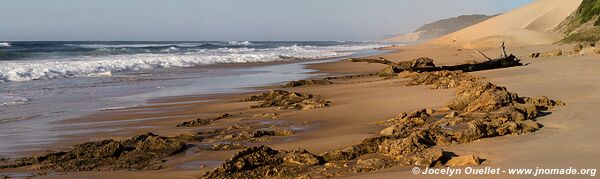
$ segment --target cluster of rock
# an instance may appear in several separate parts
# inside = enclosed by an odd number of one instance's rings
[[[224,113],[226,114],[222,114],[214,118],[209,119],[201,118],[197,118],[197,119],[185,122],[182,123],[177,125],[177,127],[190,127],[205,126],[210,124],[214,121],[215,121],[227,118],[232,116],[230,114]]]
[[[405,85],[409,86],[426,85],[430,85],[432,89],[446,89],[453,88],[457,87],[465,81],[473,81],[478,80],[478,78],[467,75],[460,71],[446,71],[428,72],[424,72],[420,73],[406,71],[399,74],[398,76],[402,78],[407,78],[411,80],[405,82]]]
[[[260,128],[237,124],[225,128],[211,129],[199,130],[193,133],[189,133],[180,135],[177,138],[182,140],[200,142],[204,144],[208,144],[209,147],[204,148],[210,150],[228,150],[238,148],[244,148],[242,147],[221,147],[221,146],[233,144],[233,145],[240,146],[237,144],[244,145],[241,143],[256,142],[260,142],[268,140],[272,137],[277,136],[289,136],[295,134],[295,131],[286,129],[282,129],[276,126],[272,126],[271,128]]]
[[[251,108],[261,108],[276,107],[281,110],[290,109],[294,109],[307,110],[311,109],[328,107],[330,103],[320,96],[311,94],[303,94],[294,92],[290,92],[281,90],[272,90],[269,92],[258,95],[253,96],[243,99],[242,102],[257,101],[261,101],[261,103],[257,105],[251,106]]]
[[[283,88],[287,88],[303,86],[316,86],[329,85],[334,83],[326,79],[313,79],[311,80],[304,80],[292,81],[286,84],[281,86]]]
[[[455,72],[431,72],[429,73],[419,73],[423,78],[439,80],[420,80],[428,84],[445,87],[458,85],[457,96],[442,110],[423,109],[408,114],[403,113],[387,121],[388,127],[381,131],[382,136],[366,139],[360,144],[322,154],[327,161],[344,160],[351,160],[366,154],[375,153],[390,157],[402,165],[439,166],[445,163],[443,150],[434,147],[471,142],[482,138],[524,133],[538,130],[542,126],[534,120],[539,112],[558,106],[565,105],[560,101],[551,100],[546,97],[538,97],[534,98],[520,97],[514,93],[508,92],[505,88],[486,82],[478,81],[471,77]],[[448,81],[449,75],[458,76]]]
[[[268,147],[262,146],[248,148],[237,153],[213,170],[203,174],[202,178],[292,178],[300,176],[304,173],[309,171],[311,167],[313,167],[324,164],[323,158],[305,150],[286,151],[280,150],[274,150]]]
[[[129,139],[120,141],[112,140],[106,140],[89,142],[77,145],[67,151],[51,153],[46,155],[21,159],[5,167],[17,167],[31,165],[35,165],[37,169],[44,170],[48,169],[56,171],[98,171],[126,169],[159,169],[163,159],[181,152],[185,149],[186,144],[180,141],[164,138],[151,133],[148,133],[143,135],[139,135]]]
[[[408,113],[403,113],[385,122],[389,126],[381,131],[381,135],[365,139],[359,144],[327,152],[317,155],[309,153],[305,154],[314,160],[318,158],[322,166],[317,166],[316,161],[309,164],[291,164],[283,159],[287,151],[277,151],[264,147],[243,152],[226,161],[222,166],[203,175],[207,177],[234,177],[241,176],[266,177],[292,177],[305,176],[311,172],[326,176],[337,176],[349,173],[372,171],[397,165],[429,167],[479,165],[483,159],[472,155],[457,156],[450,152],[444,151],[441,147],[451,145],[471,142],[484,138],[508,135],[516,135],[536,131],[543,126],[534,120],[542,112],[565,103],[545,97],[521,97],[515,93],[510,93],[507,89],[478,79],[460,72],[438,71],[437,72],[403,73],[406,77],[413,78],[406,84],[411,85],[431,85],[435,89],[458,88],[457,96],[447,104],[444,108],[436,110],[430,109],[423,109]],[[246,156],[264,159],[268,161],[257,161]]]
[[[576,45],[577,47],[581,47],[580,50],[576,51],[575,48],[573,52],[576,54],[583,55],[600,55],[600,46],[599,48],[596,44],[598,43],[591,43],[593,44],[588,44],[584,46],[585,45]]]
[[[600,55],[600,47],[596,47],[596,43],[592,43],[590,44],[577,44],[573,46],[572,51],[563,52],[561,49],[557,49],[544,52],[541,53],[539,52],[532,53],[529,57],[532,58],[553,57],[567,55]]]

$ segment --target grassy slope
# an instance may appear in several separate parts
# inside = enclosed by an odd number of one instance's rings
[[[574,17],[569,24],[567,36],[561,41],[565,43],[588,42],[598,42],[600,39],[600,18],[597,17],[600,15],[600,0],[584,0],[580,6],[575,13]],[[582,27],[583,24],[590,23],[589,21],[594,21],[592,26]]]
[[[600,0],[583,0],[582,4],[580,6],[577,11],[576,20],[581,24],[585,23],[591,20],[597,16],[598,15],[600,15]]]

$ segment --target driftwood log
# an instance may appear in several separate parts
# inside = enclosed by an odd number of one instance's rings
[[[472,63],[468,63],[449,66],[437,66],[434,64],[432,59],[423,57],[409,61],[403,61],[398,63],[379,57],[379,59],[349,59],[353,62],[357,62],[378,63],[388,65],[380,74],[383,75],[391,75],[405,71],[422,72],[445,71],[443,70],[452,71],[458,71],[469,72],[505,68],[523,65],[517,57],[512,54],[510,55],[506,55],[505,47],[503,42],[501,49],[502,51],[500,58],[492,59],[483,53],[477,50],[474,50],[487,59],[486,61]]]

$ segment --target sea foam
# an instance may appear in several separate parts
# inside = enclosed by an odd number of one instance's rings
[[[359,45],[327,46],[323,47],[313,46],[304,46],[292,45],[266,49],[244,48],[235,48],[201,49],[195,52],[191,52],[172,54],[154,54],[150,53],[96,56],[88,56],[66,57],[61,59],[37,60],[0,61],[0,82],[21,81],[27,81],[41,79],[47,79],[64,78],[82,76],[92,77],[103,76],[109,76],[116,72],[123,72],[148,69],[178,67],[190,67],[198,65],[202,65],[222,63],[241,63],[282,61],[294,59],[311,59],[337,57],[348,55],[354,50],[359,50],[379,47],[382,45]]]
[[[11,47],[10,43],[4,42],[0,42],[0,47]]]
[[[10,96],[2,95],[4,96],[0,96],[0,106],[4,106],[15,105],[25,104],[30,101],[30,99],[22,97],[14,96]]]
[[[232,45],[245,46],[249,46],[254,44],[248,41],[229,41],[228,44]]]

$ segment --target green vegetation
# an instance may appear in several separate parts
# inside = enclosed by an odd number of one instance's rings
[[[591,42],[598,42],[600,39],[600,0],[583,0],[581,4],[576,11],[573,18],[568,21],[566,31],[567,36],[560,43],[568,43]],[[591,21],[595,22],[592,25],[582,25]]]
[[[581,24],[585,23],[600,15],[600,0],[583,0],[582,4],[579,7],[576,14],[576,20]],[[600,25],[600,21],[596,20],[595,25],[598,24]]]
[[[591,43],[598,42],[600,39],[600,27],[593,27],[595,28],[587,29],[583,30],[577,33],[572,33],[566,36],[561,42],[566,43],[588,42]]]

